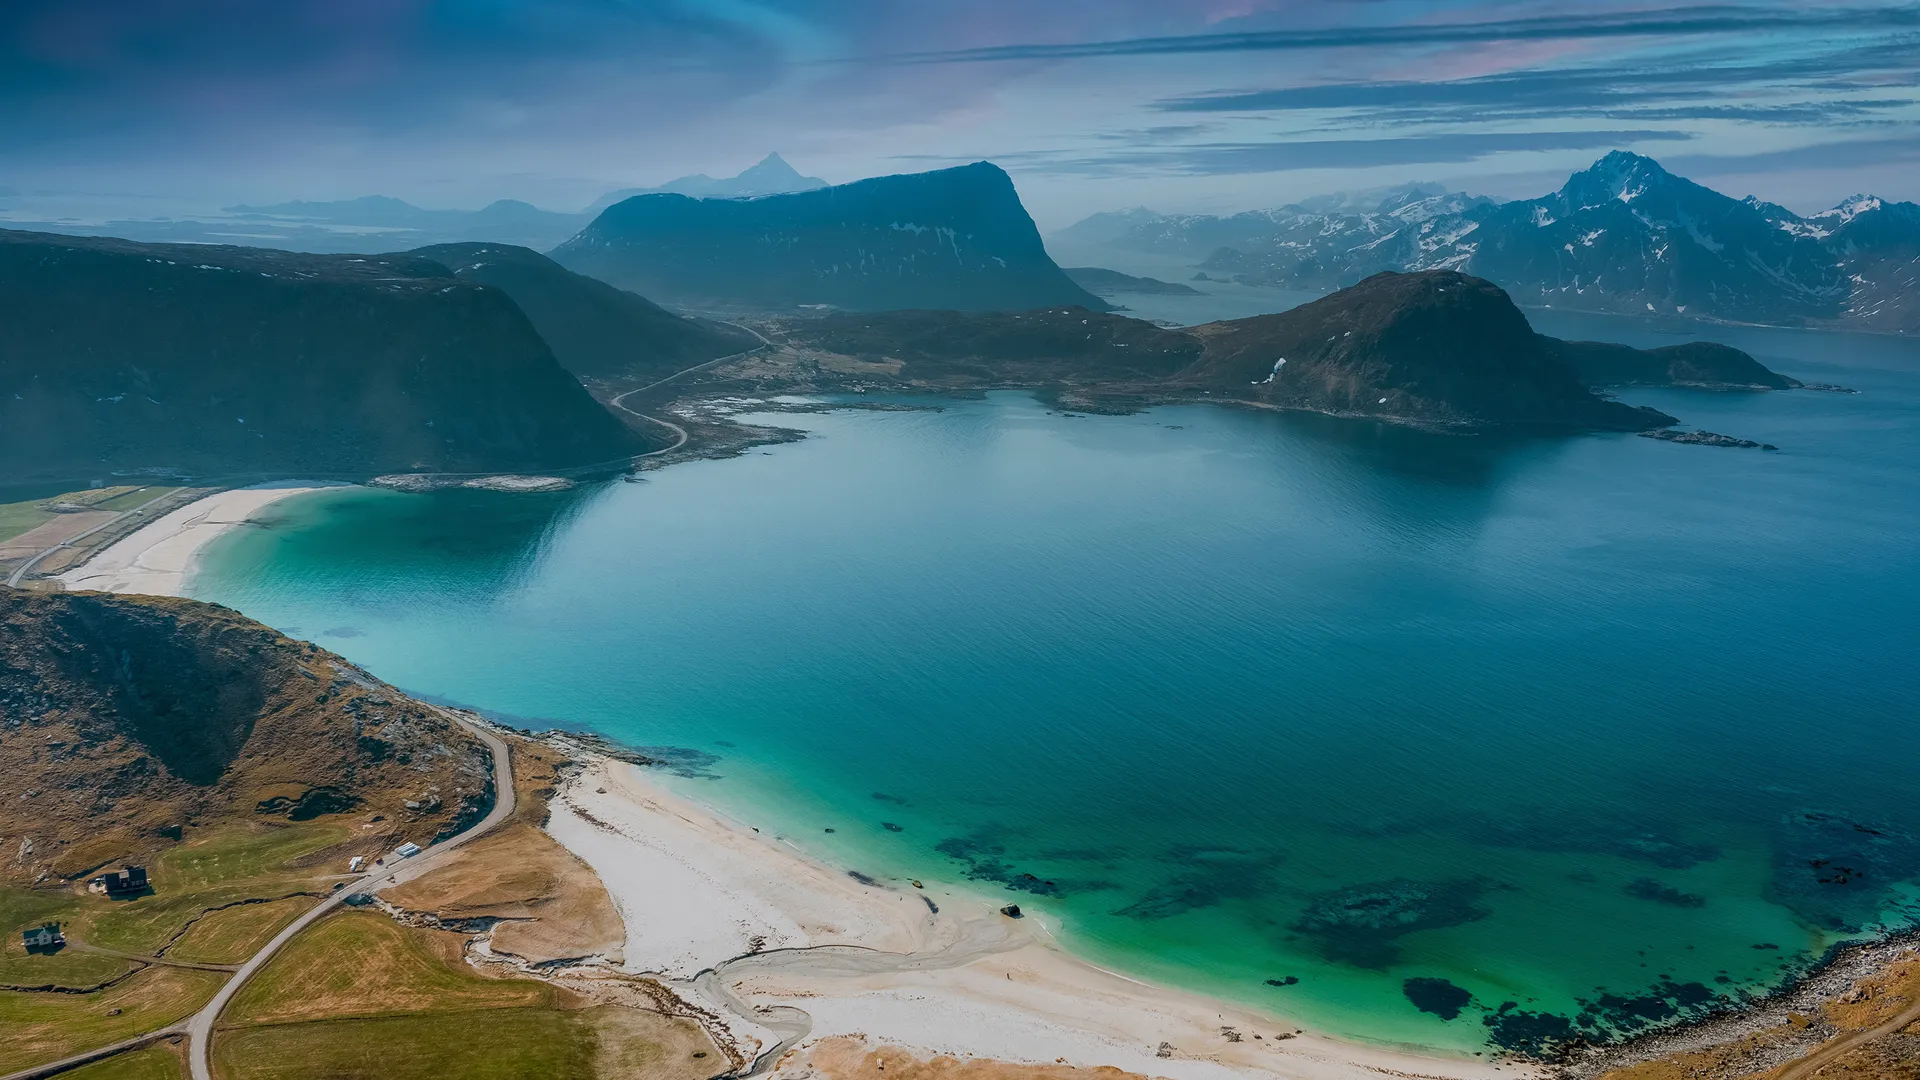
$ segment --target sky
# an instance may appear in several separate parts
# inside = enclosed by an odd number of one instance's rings
[[[1143,205],[1167,212],[1222,212],[1271,206],[1316,193],[1424,180],[1506,197],[1539,195],[1611,148],[1634,149],[1732,195],[1756,194],[1805,212],[1859,191],[1920,200],[1920,4],[1860,0],[1627,3],[1563,0],[92,0],[0,0],[0,201],[54,192],[205,206],[389,194],[431,207],[476,207],[502,196],[575,211],[609,189],[656,184],[685,173],[733,174],[776,149],[804,173],[837,182],[990,159],[1010,171],[1042,228],[1058,228],[1092,211]]]

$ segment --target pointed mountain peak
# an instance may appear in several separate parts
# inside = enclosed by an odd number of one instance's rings
[[[1655,187],[1670,183],[1674,178],[1655,159],[1627,151],[1616,150],[1605,155],[1587,169],[1570,177],[1562,192],[1578,206],[1594,206],[1613,200],[1630,203]]]
[[[1865,194],[1855,194],[1843,200],[1831,209],[1812,215],[1812,219],[1835,225],[1843,225],[1862,214],[1880,209],[1883,204],[1879,197]]]
[[[737,175],[734,179],[743,180],[750,178],[757,180],[802,180],[802,176],[777,153],[770,153],[756,164]]]

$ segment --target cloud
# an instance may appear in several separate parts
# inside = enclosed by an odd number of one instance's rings
[[[886,59],[913,64],[973,63],[1184,54],[1437,46],[1510,41],[1692,36],[1789,32],[1806,33],[1843,31],[1888,32],[1920,28],[1920,7],[1902,5],[1798,9],[1712,5],[1663,10],[1379,26],[1292,29],[1148,37],[1085,42],[1020,44],[899,54]]]
[[[1650,142],[1682,142],[1693,138],[1688,133],[1658,130],[1595,130],[1591,131],[1446,132],[1367,139],[1278,140],[1267,142],[1217,143],[1150,149],[1135,149],[1074,157],[1042,153],[1012,155],[1008,158],[1030,171],[1060,174],[1110,174],[1119,169],[1193,175],[1232,175],[1318,169],[1352,169],[1471,162],[1500,153],[1611,149]]]

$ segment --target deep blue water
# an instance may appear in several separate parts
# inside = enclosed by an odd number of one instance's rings
[[[850,411],[775,419],[813,432],[807,441],[556,496],[344,491],[280,503],[268,528],[232,533],[212,552],[190,590],[340,651],[402,687],[540,723],[587,727],[637,745],[681,747],[682,784],[835,862],[873,874],[964,882],[1060,919],[1070,939],[1103,962],[1206,989],[1357,1037],[1466,1049],[1624,1032],[1778,982],[1839,936],[1915,917],[1920,873],[1916,652],[1920,650],[1920,346],[1888,339],[1727,329],[1713,332],[1795,376],[1856,386],[1861,394],[1628,393],[1706,429],[1778,444],[1778,453],[1672,445],[1624,435],[1545,440],[1436,436],[1380,424],[1194,406],[1123,417],[1063,417],[1016,393],[911,412]],[[1659,345],[1678,337],[1602,320],[1546,315],[1535,322],[1551,332]],[[1437,982],[1445,979],[1473,996],[1452,1020]]]

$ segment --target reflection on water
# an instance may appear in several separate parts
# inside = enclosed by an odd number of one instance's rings
[[[1920,818],[1911,798],[1920,590],[1910,553],[1920,522],[1920,354],[1879,342],[1848,364],[1852,339],[1761,335],[1784,371],[1859,386],[1860,395],[1629,393],[1703,427],[1780,444],[1777,454],[1670,445],[1624,435],[1554,440],[1442,437],[1388,425],[1195,406],[1124,417],[1067,417],[1014,393],[931,411],[810,414],[807,442],[562,496],[329,492],[278,506],[279,526],[225,537],[192,588],[278,625],[353,629],[325,643],[414,691],[706,755],[679,780],[862,873],[963,881],[1049,912],[1101,960],[1279,1010],[1339,1032],[1429,1045],[1538,1048],[1571,1037],[1606,1038],[1686,1016],[1799,969],[1837,933],[1914,918]]]

